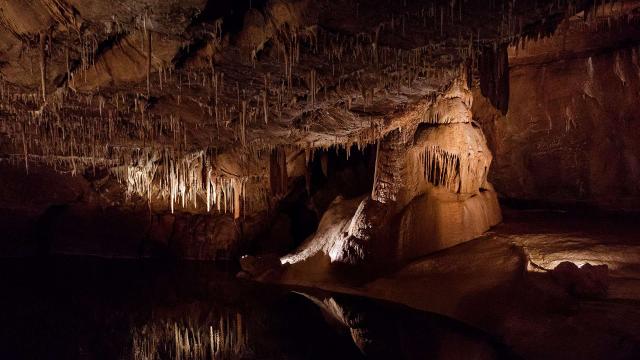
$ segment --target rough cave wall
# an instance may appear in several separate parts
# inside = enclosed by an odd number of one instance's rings
[[[475,89],[474,118],[482,125],[495,158],[489,178],[502,197],[543,205],[564,206],[581,204],[609,210],[640,210],[640,204],[640,91],[640,55],[639,32],[636,22],[625,19],[591,24],[576,19],[563,24],[555,35],[550,38],[526,44],[524,49],[510,48],[510,75],[511,95],[508,114],[504,116],[493,109],[487,100]]]

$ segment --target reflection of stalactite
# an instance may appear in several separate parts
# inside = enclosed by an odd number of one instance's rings
[[[492,104],[504,114],[508,112],[509,98],[509,65],[508,61],[507,44],[495,46],[485,46],[482,50],[479,59],[480,85],[482,95],[488,98]]]
[[[209,324],[199,324],[191,319],[184,319],[187,321],[170,321],[166,320],[151,322],[132,330],[132,359],[139,360],[151,360],[163,358],[200,360],[201,359],[225,359],[246,358],[253,352],[249,344],[249,335],[248,328],[240,313],[229,313],[217,319],[213,318]]]
[[[271,151],[270,160],[270,180],[271,194],[274,196],[280,196],[285,194],[287,190],[288,184],[288,179],[286,159],[286,154],[283,148],[277,147]]]

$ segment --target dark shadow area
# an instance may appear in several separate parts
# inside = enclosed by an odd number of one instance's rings
[[[246,12],[251,8],[261,11],[267,2],[266,0],[249,0],[245,1],[227,0],[209,0],[202,11],[190,24],[189,29],[197,32],[197,28],[203,24],[210,24],[219,19],[223,19],[222,26],[222,37],[225,34],[238,34],[242,29]],[[206,36],[197,36],[190,44],[181,48],[172,61],[176,68],[181,68],[187,60],[193,56],[196,52],[206,46],[210,39]]]
[[[52,251],[52,241],[51,237],[53,228],[63,215],[68,210],[69,206],[67,205],[52,205],[38,218],[34,226],[34,233],[36,244],[36,255],[41,257],[51,255]]]
[[[5,291],[0,299],[0,315],[4,323],[0,330],[0,357],[4,359],[143,359],[175,359],[177,351],[182,351],[180,358],[210,359],[212,338],[217,358],[244,359],[342,359],[381,358],[385,354],[397,359],[429,358],[456,358],[455,345],[466,348],[465,355],[477,352],[466,345],[472,343],[488,344],[491,349],[496,343],[484,334],[446,318],[390,304],[381,304],[371,300],[340,296],[339,301],[349,322],[362,338],[371,340],[365,351],[355,340],[354,332],[330,319],[310,300],[281,288],[236,279],[234,275],[210,264],[187,262],[109,260],[77,257],[51,257],[47,261],[29,260],[5,260],[0,263],[1,273],[12,274],[3,285]],[[224,340],[217,346],[216,338]]]
[[[292,247],[286,250],[296,249],[304,240],[315,232],[322,216],[335,198],[339,196],[349,199],[358,197],[370,193],[372,188],[375,164],[375,145],[370,145],[360,151],[353,145],[347,159],[347,151],[342,148],[332,148],[326,151],[315,152],[309,164],[306,178],[301,177],[290,180],[289,191],[285,197],[279,202],[277,212],[287,217],[290,225],[290,232],[292,239]]]
[[[516,210],[548,212],[556,212],[565,213],[577,216],[594,216],[606,218],[611,217],[611,218],[628,219],[638,218],[640,211],[613,210],[600,207],[590,202],[558,202],[542,200],[528,199],[520,199],[500,197],[500,203],[504,208]]]
[[[533,201],[508,200],[500,199],[504,220],[499,226],[501,231],[514,234],[545,233],[572,233],[578,235],[585,234],[591,237],[595,236],[603,240],[611,239],[616,242],[633,243],[638,243],[637,231],[639,214],[634,212],[614,211],[604,210],[600,208],[577,204],[562,204]]]

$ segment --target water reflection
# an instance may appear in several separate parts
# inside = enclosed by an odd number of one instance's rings
[[[250,358],[254,355],[249,343],[247,329],[243,326],[242,313],[235,313],[235,315],[228,314],[220,318],[211,325],[207,326],[189,319],[185,322],[171,322],[163,320],[148,323],[140,327],[135,327],[132,331],[132,358],[136,360],[179,359],[227,359]]]
[[[317,305],[329,320],[348,330],[354,343],[367,358],[389,359],[499,359],[516,357],[509,350],[480,331],[442,316],[418,311],[394,304],[390,304],[357,297],[319,293],[315,295],[300,293]]]
[[[316,292],[293,292],[289,290],[235,279],[232,271],[223,271],[207,264],[169,264],[144,261],[109,261],[92,259],[58,258],[45,261],[7,260],[0,262],[0,271],[7,276],[6,293],[1,297],[0,358],[5,359],[261,359],[358,359],[362,358],[399,359],[481,359],[508,358],[512,355],[485,335],[449,319],[371,300]]]

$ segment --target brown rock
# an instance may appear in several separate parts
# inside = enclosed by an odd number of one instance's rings
[[[606,297],[609,285],[608,270],[608,265],[600,265],[596,266],[586,263],[579,268],[574,263],[565,261],[559,264],[552,270],[551,274],[556,281],[568,291],[572,294],[580,297],[595,298],[601,298]]]

